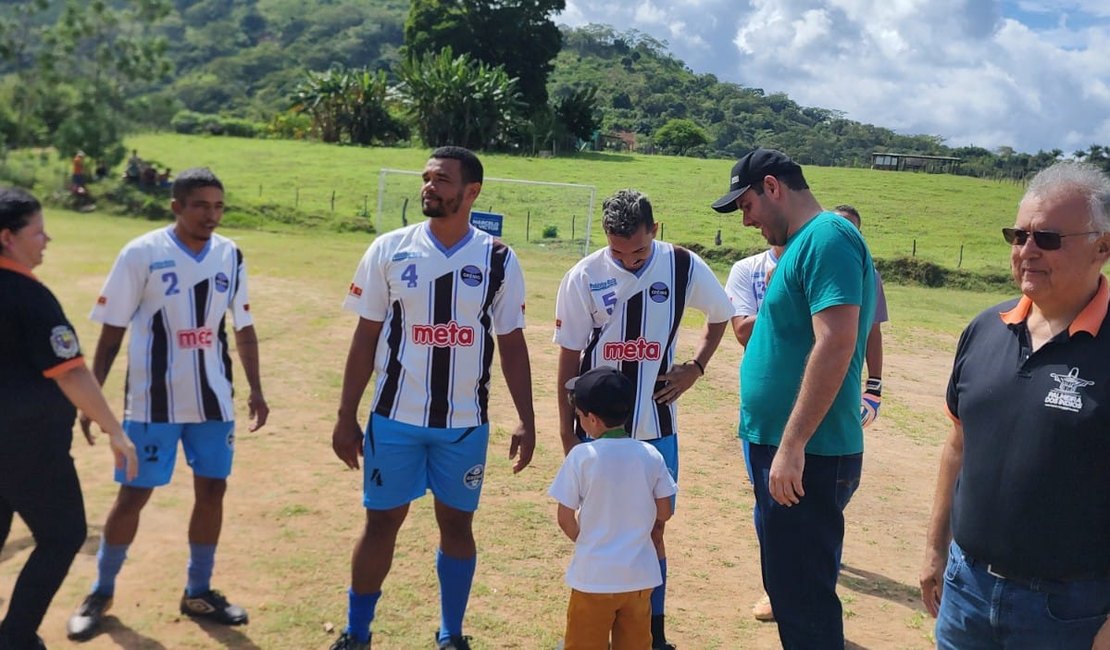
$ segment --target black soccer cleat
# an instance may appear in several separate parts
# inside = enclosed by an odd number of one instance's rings
[[[67,637],[71,640],[84,641],[92,638],[99,630],[104,615],[111,607],[113,600],[112,596],[95,593],[90,593],[84,600],[67,622]]]
[[[194,618],[205,619],[225,625],[234,626],[247,624],[249,619],[247,612],[242,608],[236,605],[230,604],[221,592],[211,589],[206,592],[193,597],[188,596],[187,591],[183,596],[180,603],[180,609],[181,613]]]
[[[437,650],[471,650],[471,647],[469,643],[470,637],[468,636],[452,636],[440,642],[438,632],[436,636],[437,640]]]
[[[370,639],[364,643],[358,641],[351,636],[347,632],[343,632],[329,650],[371,650],[372,633]]]

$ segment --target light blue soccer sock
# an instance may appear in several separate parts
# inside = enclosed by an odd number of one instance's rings
[[[348,592],[349,603],[348,608],[348,624],[346,630],[347,635],[360,643],[367,643],[370,638],[370,626],[375,616],[376,606],[382,593],[380,590],[370,594],[357,594],[352,587]]]
[[[102,536],[97,555],[97,563],[98,577],[92,588],[92,593],[110,596],[114,595],[115,584],[116,578],[121,569],[126,557],[129,544],[109,545]]]
[[[654,588],[651,595],[651,614],[655,616],[664,614],[665,598],[665,594],[667,579],[667,562],[666,558],[660,558],[659,562],[662,578],[662,584]]]
[[[196,544],[190,543],[190,557],[187,570],[187,579],[186,594],[191,598],[205,593],[210,590],[210,582],[214,567],[214,559],[216,548],[216,544]]]
[[[443,641],[453,636],[462,636],[462,626],[476,567],[476,557],[466,558],[456,558],[446,555],[440,548],[437,552],[436,565],[440,585],[441,607],[441,622],[438,637],[439,641]]]

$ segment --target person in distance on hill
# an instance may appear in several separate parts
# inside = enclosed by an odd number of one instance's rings
[[[117,468],[132,478],[137,470],[136,452],[106,402],[93,375],[86,367],[76,334],[52,292],[33,275],[32,269],[42,263],[48,241],[40,202],[22,190],[0,187],[0,314],[0,549],[6,541],[14,513],[18,513],[34,536],[35,545],[20,574],[10,598],[6,615],[0,623],[0,650],[42,650],[46,647],[36,633],[48,608],[86,537],[86,522],[80,483],[70,454],[75,405],[107,431]]]
[[[995,648],[1051,648],[1061,650],[1107,650],[1110,646],[1110,382],[1110,288],[1102,271],[1110,257],[1110,176],[1088,163],[1061,162],[1041,171],[1029,182],[1012,227],[1001,232],[1011,248],[1011,269],[1022,296],[988,309],[974,318],[960,337],[947,390],[946,409],[954,425],[943,448],[920,581],[923,603],[936,620],[935,637],[940,650]]]
[[[567,401],[566,381],[592,368],[605,365],[618,368],[636,384],[636,402],[626,428],[635,439],[649,442],[660,451],[676,481],[679,469],[676,400],[702,376],[723,335],[732,311],[728,298],[713,272],[697,255],[681,247],[654,240],[658,229],[649,198],[634,189],[617,191],[603,202],[603,226],[608,245],[583,259],[565,274],[557,294],[554,342],[560,346],[557,393],[559,397],[560,433],[565,453],[589,437],[575,426],[574,414]],[[652,648],[659,649],[674,648],[666,641],[664,618],[667,566],[663,522],[659,521],[653,533],[663,581],[652,593]],[[693,358],[685,363],[673,364],[679,328],[687,305],[706,313],[707,323]]]
[[[210,586],[223,519],[223,502],[234,454],[235,429],[230,360],[225,327],[226,313],[231,311],[237,351],[249,386],[248,406],[254,432],[266,423],[269,410],[261,389],[258,344],[248,299],[246,266],[236,243],[214,232],[223,217],[224,193],[221,182],[209,169],[195,168],[183,171],[173,184],[171,205],[175,224],[142,235],[124,246],[110,272],[90,317],[102,324],[92,371],[101,385],[106,380],[129,326],[131,331],[128,355],[124,428],[141,452],[138,476],[129,478],[116,471],[120,488],[106,521],[97,558],[98,577],[91,591],[66,624],[70,639],[84,640],[96,635],[113,600],[116,580],[137,531],[140,515],[155,488],[170,483],[180,442],[193,473],[194,503],[188,531],[190,553],[186,586],[178,608],[184,615],[228,625],[247,624],[249,614]],[[88,437],[88,420],[81,418],[81,426]]]
[[[613,650],[643,650],[651,645],[651,591],[663,581],[651,536],[656,521],[666,521],[671,515],[671,498],[677,488],[661,454],[649,443],[632,439],[624,426],[635,404],[635,386],[621,371],[609,366],[598,366],[567,383],[578,423],[595,442],[573,447],[565,459],[548,493],[558,501],[557,517],[560,527],[575,544],[575,554],[567,570],[566,581],[572,587],[563,650],[591,650],[609,647]]]
[[[522,471],[531,461],[535,443],[530,364],[524,334],[525,283],[516,255],[507,245],[470,225],[470,209],[481,191],[484,170],[476,154],[464,148],[449,146],[436,149],[425,165],[421,195],[426,221],[378,236],[363,256],[343,306],[360,316],[346,361],[340,405],[332,440],[334,452],[350,469],[358,469],[363,455],[365,526],[353,552],[346,628],[331,649],[360,650],[371,647],[370,627],[392,560],[397,535],[412,502],[431,490],[441,538],[435,561],[440,585],[441,620],[435,643],[440,649],[467,650],[470,646],[462,626],[477,561],[472,523],[484,481],[489,433],[488,394],[495,335],[502,369],[520,421],[511,438],[509,458],[518,457],[513,472]],[[357,423],[359,403],[372,374],[376,374],[373,407],[365,432]]]
[[[784,247],[770,280],[741,363],[740,380],[741,392],[740,435],[747,443],[758,511],[756,524],[765,589],[771,600],[782,644],[787,649],[844,646],[842,611],[836,588],[844,530],[843,511],[858,485],[862,466],[863,435],[860,420],[860,384],[865,344],[874,314],[874,266],[859,231],[837,215],[823,211],[807,185],[801,167],[780,151],[756,149],[732,166],[728,191],[711,205],[721,214],[741,210],[745,226],[758,228],[770,245]]]

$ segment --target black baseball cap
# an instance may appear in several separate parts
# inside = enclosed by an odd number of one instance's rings
[[[566,389],[572,392],[575,406],[584,412],[594,414],[607,420],[626,419],[631,414],[635,399],[635,388],[631,380],[614,367],[602,366],[591,369],[576,378],[570,379],[565,385]]]
[[[760,181],[766,176],[801,170],[800,166],[783,153],[776,150],[757,148],[747,154],[734,164],[731,171],[729,188],[728,192],[712,204],[712,208],[720,213],[729,213],[737,210],[736,200],[755,183]]]

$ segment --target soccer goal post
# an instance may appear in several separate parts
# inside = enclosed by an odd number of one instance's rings
[[[512,246],[531,245],[574,250],[584,257],[589,251],[590,233],[596,201],[596,187],[592,185],[487,177],[483,181],[481,194],[473,206],[473,210],[503,215],[501,239]],[[382,168],[379,175],[375,229],[382,233],[423,220],[420,196],[422,172]]]

